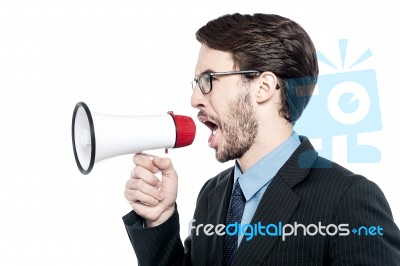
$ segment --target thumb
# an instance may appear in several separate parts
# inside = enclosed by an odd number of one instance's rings
[[[177,175],[177,174],[170,159],[170,158],[165,157],[163,158],[159,157],[155,157],[154,159],[153,157],[153,164],[158,168],[159,168],[163,175],[163,176],[170,177],[176,177]]]
[[[153,163],[162,173],[162,178],[160,191],[164,193],[164,199],[161,201],[162,205],[166,205],[169,209],[175,203],[177,196],[178,180],[178,176],[174,168],[170,159],[165,157],[163,158],[158,157],[153,159]]]

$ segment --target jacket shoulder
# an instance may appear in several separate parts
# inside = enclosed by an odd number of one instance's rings
[[[318,156],[313,164],[310,169],[310,175],[314,177],[318,176],[323,179],[335,179],[343,184],[350,185],[359,182],[364,182],[369,180],[360,174],[356,174],[350,170],[341,165],[337,163],[322,157]]]

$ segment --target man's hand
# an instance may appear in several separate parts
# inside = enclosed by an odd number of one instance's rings
[[[154,227],[164,222],[171,217],[175,210],[175,204],[177,196],[178,177],[170,159],[166,158],[155,157],[152,159],[143,154],[136,154],[133,158],[136,167],[134,167],[131,173],[131,179],[127,181],[125,189],[125,197],[129,202],[136,213],[144,218],[148,227]],[[160,170],[162,174],[162,182],[154,174]]]

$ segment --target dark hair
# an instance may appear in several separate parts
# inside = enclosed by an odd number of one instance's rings
[[[236,69],[245,70],[272,71],[278,78],[279,86],[282,90],[281,97],[282,107],[280,111],[281,115],[293,123],[298,119],[309,101],[317,81],[318,71],[318,66],[315,48],[308,34],[299,24],[287,18],[271,14],[264,14],[244,15],[236,13],[222,16],[209,22],[197,31],[195,39],[213,49],[231,53]]]

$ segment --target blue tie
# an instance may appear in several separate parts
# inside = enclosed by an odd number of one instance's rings
[[[231,197],[231,201],[226,220],[226,225],[233,224],[236,222],[240,224],[242,217],[246,200],[237,179],[233,193]],[[238,244],[238,234],[231,235],[225,234],[224,241],[224,265],[229,266],[232,264],[233,258],[237,248]],[[234,232],[231,229],[230,232]]]

